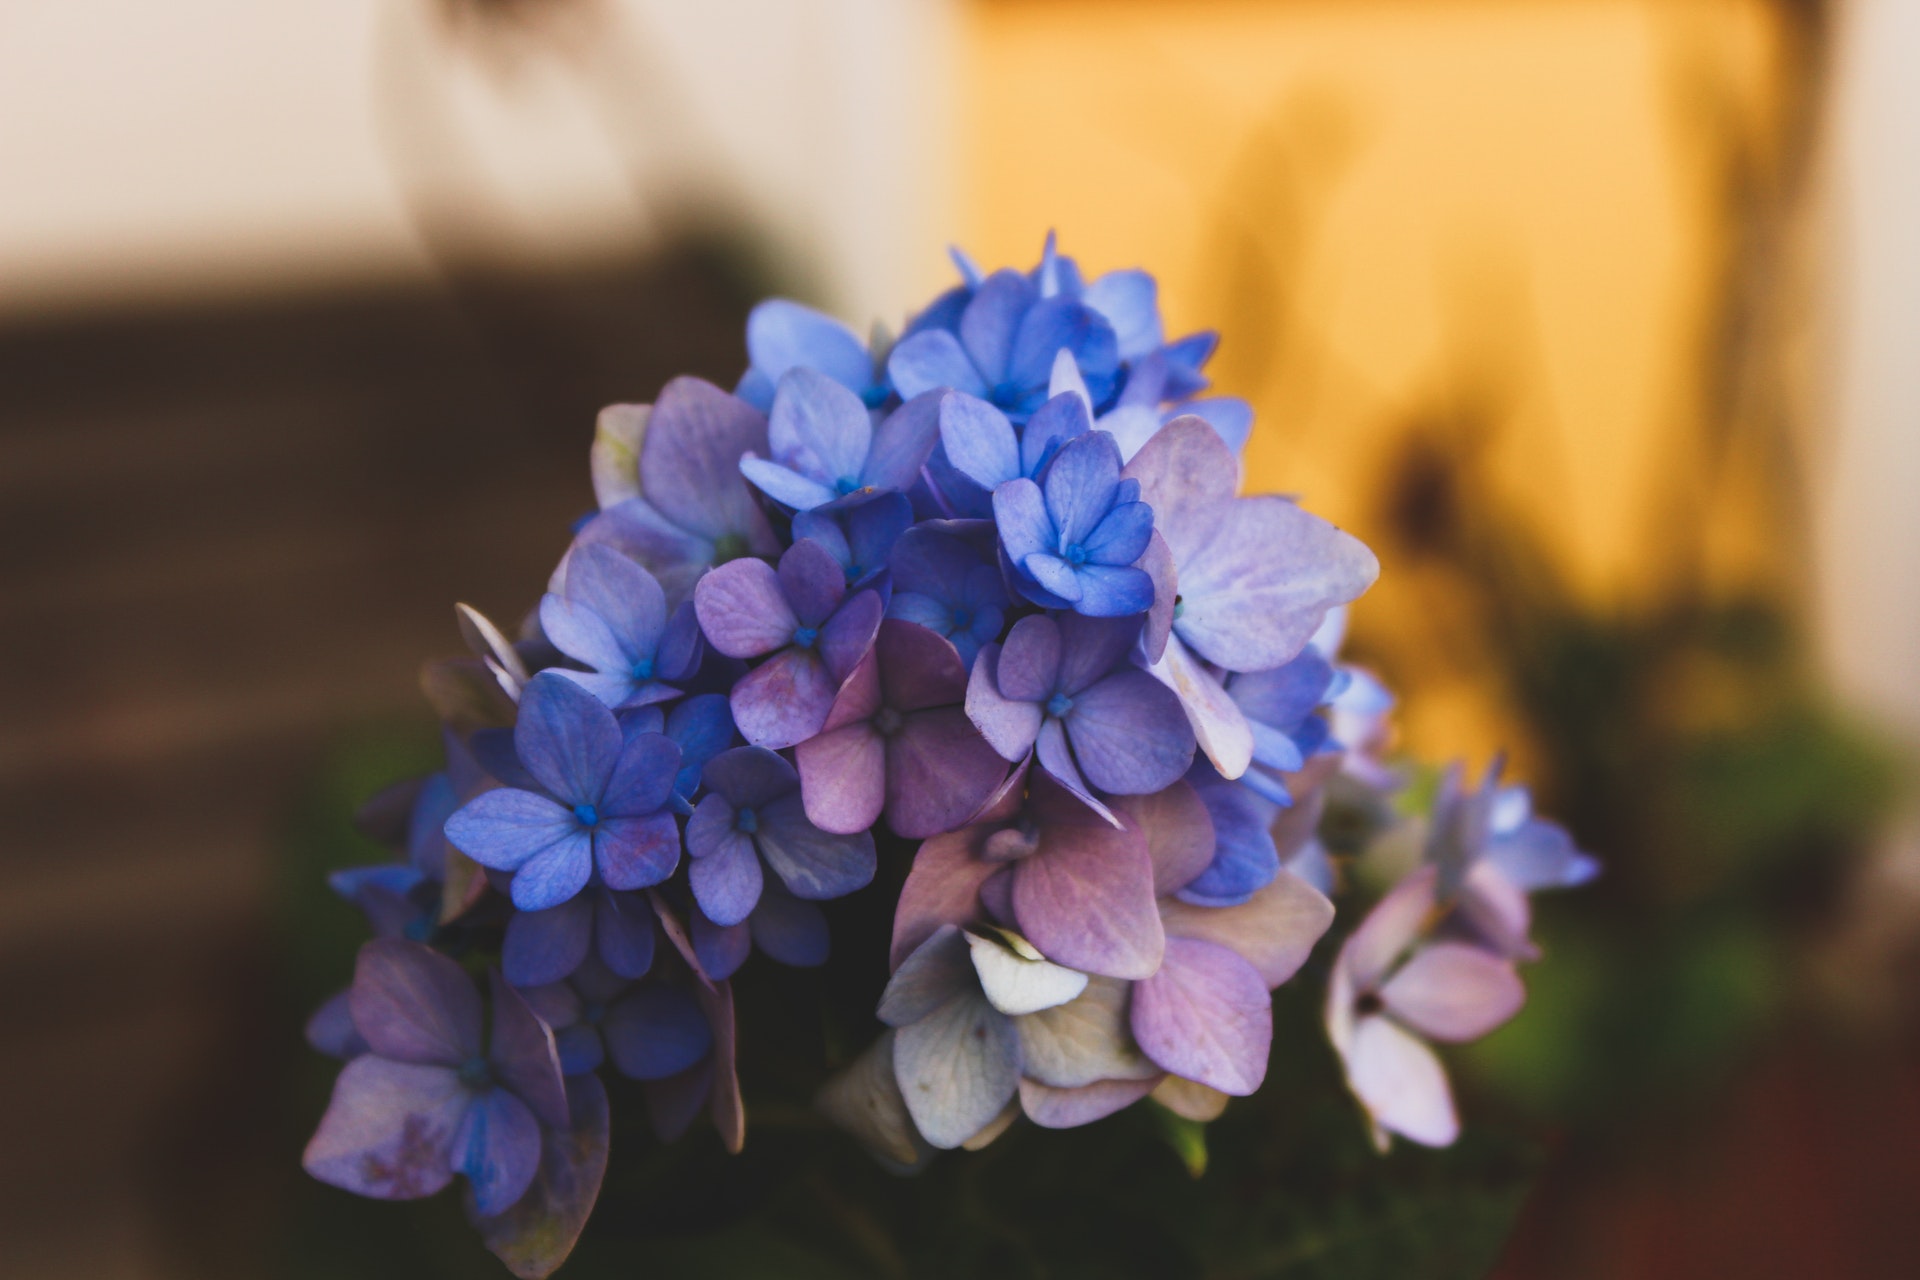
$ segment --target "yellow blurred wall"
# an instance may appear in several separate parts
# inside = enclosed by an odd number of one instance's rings
[[[1486,414],[1504,424],[1486,464],[1585,595],[1627,603],[1662,544],[1647,518],[1651,483],[1689,461],[1675,452],[1700,409],[1701,328],[1721,250],[1709,131],[1731,125],[1765,137],[1778,37],[1767,5],[1736,0],[1350,3],[1231,0],[976,0],[967,6],[960,105],[967,245],[985,264],[1030,263],[1049,225],[1089,271],[1139,264],[1157,273],[1171,330],[1221,329],[1217,387],[1252,399],[1259,413],[1247,456],[1250,488],[1303,493],[1310,506],[1366,536],[1377,531],[1381,474],[1407,430],[1436,416]],[[1488,750],[1498,729],[1473,709],[1472,691],[1425,690],[1410,735],[1445,750]],[[1393,619],[1414,601],[1395,592],[1391,559],[1372,616]]]

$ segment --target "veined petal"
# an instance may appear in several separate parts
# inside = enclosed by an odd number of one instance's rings
[[[424,944],[398,939],[376,939],[361,945],[349,999],[354,1025],[374,1054],[399,1062],[456,1066],[480,1051],[481,1003],[470,979],[457,963]]]
[[[681,1072],[705,1057],[713,1045],[713,1034],[707,1018],[692,994],[681,986],[650,981],[615,1003],[603,1022],[603,1036],[616,1068],[629,1078],[646,1081],[659,1080]]]
[[[1015,564],[1021,564],[1034,555],[1055,553],[1059,539],[1040,487],[1031,480],[1015,479],[1001,485],[992,492],[993,516],[1008,556]]]
[[[864,486],[905,492],[915,484],[941,436],[941,394],[930,392],[913,397],[890,414],[876,430],[861,479]]]
[[[580,895],[554,908],[536,912],[516,912],[507,922],[501,962],[507,978],[517,986],[528,987],[559,983],[574,972],[586,957],[593,941],[593,904],[588,895]]]
[[[661,810],[639,817],[604,817],[594,830],[592,839],[594,859],[607,886],[616,890],[635,890],[658,884],[667,879],[678,865],[681,848],[679,830],[671,811]]]
[[[1030,1078],[1023,1078],[1018,1086],[1022,1109],[1029,1119],[1044,1128],[1060,1129],[1080,1126],[1112,1115],[1151,1093],[1156,1085],[1153,1078],[1138,1080],[1099,1080],[1077,1088],[1063,1089],[1050,1087]]]
[[[1015,1026],[1020,1042],[1023,1075],[1041,1083],[1059,1089],[1079,1088],[1106,1079],[1144,1080],[1150,1085],[1161,1073],[1134,1045],[1129,1023],[1130,984],[1119,979],[1091,976],[1084,991],[1072,1001],[1016,1019]]]
[[[739,468],[741,475],[769,498],[798,512],[807,512],[832,502],[837,495],[836,490],[796,471],[781,463],[749,455],[740,459]]]
[[[598,802],[622,749],[622,735],[611,711],[583,688],[550,672],[541,672],[528,681],[522,693],[514,733],[514,747],[520,763],[552,794],[566,805]]]
[[[1177,696],[1144,670],[1119,670],[1076,694],[1065,726],[1077,762],[1091,784],[1115,795],[1155,793],[1181,779],[1194,761],[1195,737]]]
[[[1029,1014],[1067,1003],[1085,991],[1088,979],[1086,974],[1043,959],[1032,959],[1018,954],[1000,941],[969,932],[965,936],[969,945],[972,962],[987,1000],[1002,1013],[1012,1015]]]
[[[1426,1146],[1441,1147],[1451,1145],[1458,1135],[1458,1122],[1444,1068],[1430,1048],[1387,1018],[1375,1016],[1358,1020],[1345,1059],[1349,1085],[1380,1128]]]
[[[872,420],[861,398],[835,379],[807,367],[790,368],[779,380],[769,419],[769,444],[776,460],[802,475],[822,483],[836,495],[857,487],[873,438]]]
[[[924,838],[954,829],[978,811],[1005,776],[1008,765],[974,727],[960,706],[945,706],[910,713],[900,731],[885,741],[885,810],[888,823],[895,833],[907,838]]]
[[[1231,949],[1254,966],[1269,989],[1278,987],[1295,974],[1332,923],[1335,911],[1330,901],[1305,881],[1283,870],[1267,885],[1242,904],[1225,907],[1201,907],[1170,898],[1159,903],[1162,918],[1168,935],[1203,939]]]
[[[823,830],[850,834],[869,829],[879,817],[886,801],[886,741],[864,720],[824,732],[802,742],[795,748],[805,810],[809,819]]]
[[[889,355],[888,370],[891,381],[904,398],[911,399],[930,391],[950,389],[979,397],[989,395],[989,388],[974,367],[957,337],[947,330],[932,329],[912,334],[902,339]]]
[[[787,890],[799,899],[818,900],[839,898],[871,883],[878,864],[872,834],[866,830],[848,834],[829,833],[818,828],[805,815],[801,795],[791,792],[765,805],[760,811],[759,829],[755,839],[761,854]]]
[[[818,653],[795,647],[785,649],[749,673],[734,686],[729,701],[732,718],[747,742],[770,750],[796,746],[820,732],[835,701],[835,683]]]
[[[488,1056],[497,1079],[524,1101],[542,1123],[564,1127],[567,1117],[563,1078],[552,1032],[536,1015],[523,995],[505,981],[496,969],[489,976],[494,1005]]]
[[[460,851],[482,865],[505,871],[515,871],[530,859],[580,831],[579,821],[569,809],[544,795],[508,787],[483,792],[449,817],[445,825],[446,838]]]
[[[918,1020],[895,1029],[893,1069],[910,1114],[924,1139],[937,1148],[950,1149],[961,1145],[995,1118],[1014,1095],[1018,1085],[1018,1044],[1009,1019],[991,1006],[983,996],[976,993],[952,997]]]
[[[1386,981],[1379,991],[1381,1001],[1396,1019],[1429,1038],[1447,1043],[1475,1040],[1512,1018],[1524,1002],[1525,990],[1511,962],[1458,942],[1434,942],[1420,949]]]
[[[1039,850],[1014,865],[1012,906],[1022,932],[1049,958],[1078,970],[1124,979],[1147,978],[1160,967],[1165,940],[1153,899],[1153,869],[1142,837],[1136,830],[1115,828],[1102,824],[1072,825],[1043,826]]]
[[[1214,943],[1176,936],[1167,940],[1165,961],[1158,972],[1134,987],[1131,1023],[1135,1038],[1150,1059],[1167,1071],[1238,1097],[1253,1093],[1264,1079],[1272,1033],[1271,1005],[1266,986],[1251,965],[1233,952]]]
[[[445,1187],[453,1177],[451,1150],[455,1134],[472,1099],[451,1067],[395,1062],[369,1053],[348,1063],[336,1080],[330,1104],[303,1155],[303,1168],[316,1179],[364,1196],[395,1200],[428,1197]]]
[[[1253,734],[1242,712],[1217,681],[1192,656],[1176,636],[1169,639],[1162,657],[1148,669],[1179,697],[1195,733],[1198,745],[1224,778],[1240,778],[1252,761]]]
[[[694,591],[695,607],[702,631],[712,646],[731,658],[755,658],[788,645],[800,623],[785,596],[775,569],[759,559],[742,558],[720,566],[700,579]]]
[[[776,298],[758,303],[749,314],[746,333],[747,347],[754,368],[776,385],[788,371],[798,368],[817,370],[855,393],[864,390],[873,380],[873,367],[864,343],[842,322],[791,300]]]
[[[737,468],[738,459],[749,453],[767,453],[766,418],[750,405],[697,378],[681,377],[668,382],[655,403],[641,449],[640,479],[644,499],[673,525],[711,543],[731,535],[745,537],[753,554],[764,553],[772,537]]]
[[[993,672],[1001,652],[998,646],[988,644],[976,657],[966,696],[965,708],[969,719],[1000,755],[1009,762],[1023,759],[1032,748],[1043,718],[1043,710],[1037,702],[1008,700],[999,693]]]
[[[1022,475],[1020,454],[1013,427],[1003,412],[978,397],[957,391],[946,394],[940,402],[938,419],[940,440],[950,465],[975,483],[989,491]]]

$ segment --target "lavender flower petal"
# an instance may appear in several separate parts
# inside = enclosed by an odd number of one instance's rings
[[[424,944],[398,939],[376,939],[363,944],[357,957],[350,1001],[354,1025],[376,1055],[399,1062],[457,1066],[480,1051],[481,1003],[470,979],[455,962]]]
[[[593,941],[595,907],[590,895],[582,894],[545,911],[517,912],[507,922],[502,955],[502,967],[508,980],[519,987],[531,987],[560,982],[573,973],[587,956]]]
[[[524,1102],[505,1089],[493,1089],[478,1097],[468,1109],[453,1141],[455,1166],[467,1177],[475,1213],[483,1217],[503,1213],[524,1195],[538,1169],[541,1144],[540,1124]]]
[[[1430,1039],[1445,1042],[1462,1042],[1477,1039],[1512,1018],[1524,1002],[1525,990],[1511,963],[1471,946],[1445,941],[1428,944],[1415,953],[1378,991],[1381,1001],[1394,1017]]]
[[[1131,1019],[1133,1033],[1144,1053],[1163,1069],[1237,1097],[1253,1093],[1264,1079],[1272,1033],[1272,1012],[1268,993],[1259,973],[1236,953],[1214,943],[1177,937],[1167,939],[1165,960],[1159,972],[1135,985]]]
[[[349,1062],[337,1078],[329,1106],[303,1155],[303,1168],[316,1179],[364,1196],[389,1200],[423,1198],[441,1190],[452,1180],[451,1146],[472,1098],[451,1067],[398,1062],[369,1054]]]

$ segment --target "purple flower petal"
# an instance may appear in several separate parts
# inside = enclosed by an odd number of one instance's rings
[[[835,729],[830,729],[800,743],[796,749],[806,816],[823,831],[851,834],[869,829],[882,813],[887,794],[887,741],[876,732],[868,721],[863,720]]]
[[[712,543],[673,524],[643,498],[632,498],[605,509],[578,530],[573,550],[590,545],[606,545],[642,564],[659,582],[671,606],[685,600],[699,578],[713,562],[716,550]],[[772,546],[753,545],[749,548],[757,554],[778,549],[763,518],[755,511],[757,535]],[[564,583],[564,563],[554,578]]]
[[[1187,402],[1181,407],[1181,411],[1201,418],[1211,425],[1228,447],[1237,454],[1244,449],[1251,431],[1253,420],[1253,408],[1246,401],[1232,397],[1211,397]]]
[[[1062,658],[1061,628],[1047,615],[1033,615],[1014,623],[1001,650],[995,672],[997,687],[1003,698],[1019,702],[1043,703],[1059,689]]]
[[[672,812],[661,810],[642,817],[604,817],[593,831],[592,842],[594,859],[607,886],[616,890],[632,890],[650,887],[667,879],[678,865],[681,848],[678,827]]]
[[[1333,906],[1323,894],[1296,876],[1283,871],[1243,904],[1218,908],[1196,906],[1176,900],[1164,900],[1159,907],[1168,936],[1197,938],[1227,947],[1254,966],[1269,989],[1280,986],[1296,973],[1335,918]]]
[[[1126,565],[1138,560],[1145,552],[1151,537],[1153,522],[1152,510],[1146,503],[1137,501],[1118,504],[1106,513],[1085,540],[1084,547],[1089,560],[1102,565]]]
[[[728,703],[740,733],[753,745],[778,750],[797,745],[819,732],[833,706],[836,686],[819,653],[798,647],[785,649],[735,684]]]
[[[523,988],[560,982],[574,972],[586,957],[593,941],[595,903],[584,893],[546,911],[516,912],[507,922],[501,962],[508,981]]]
[[[609,1143],[610,1118],[605,1088],[595,1076],[583,1075],[568,1080],[569,1123],[565,1129],[544,1135],[538,1171],[528,1191],[505,1213],[481,1219],[477,1224],[483,1243],[519,1278],[545,1277],[555,1271],[569,1256],[597,1199],[606,1168]]]
[[[829,955],[830,939],[826,918],[816,905],[797,899],[779,890],[777,886],[769,886],[749,921],[753,944],[777,962],[794,967],[816,967],[825,963]]]
[[[1099,314],[1075,299],[1063,296],[1042,300],[1023,316],[1006,379],[1018,386],[1045,388],[1056,352],[1069,349],[1090,384],[1098,380],[1103,392],[1111,387],[1112,375],[1120,363],[1114,331]]]
[[[1171,633],[1175,604],[1178,598],[1177,570],[1168,545],[1156,528],[1136,566],[1149,575],[1154,594],[1142,638],[1143,647],[1148,664],[1161,663]]]
[[[350,1001],[354,1025],[376,1055],[399,1062],[458,1066],[480,1050],[481,1002],[471,980],[457,963],[424,944],[398,939],[376,939],[363,944],[357,957]]]
[[[922,1019],[947,1002],[971,994],[978,994],[978,983],[965,935],[956,926],[942,925],[898,963],[876,1010],[876,1016],[886,1025],[897,1028]]]
[[[761,560],[742,558],[720,566],[700,579],[694,591],[694,603],[702,631],[713,647],[731,658],[753,658],[787,646],[800,623],[786,599],[777,570]]]
[[[1054,619],[1059,629],[1061,654],[1057,676],[1046,693],[1060,692],[1075,696],[1120,665],[1132,649],[1142,626],[1138,618],[1095,618],[1067,612]]]
[[[1007,381],[1015,343],[1022,319],[1038,301],[1033,285],[1019,272],[1003,269],[993,273],[976,290],[959,321],[959,337],[973,365],[990,385]]]
[[[1177,636],[1170,638],[1161,659],[1150,668],[1151,673],[1178,695],[1195,734],[1197,743],[1223,778],[1236,779],[1245,773],[1253,758],[1253,734],[1244,715],[1218,682],[1194,658]]]
[[[845,596],[846,586],[843,572],[828,550],[817,543],[802,539],[782,555],[776,574],[781,590],[799,624],[817,629],[829,618]]]
[[[1142,570],[1129,566],[1087,564],[1073,571],[1078,590],[1075,600],[1075,611],[1090,617],[1107,618],[1129,617],[1147,611],[1152,604],[1154,587],[1151,577]]]
[[[583,608],[608,629],[617,646],[612,653],[573,652],[546,623],[544,602],[541,627],[551,641],[569,655],[606,670],[623,661],[629,666],[636,658],[651,657],[665,628],[667,615],[665,596],[657,581],[644,567],[606,545],[578,547],[566,560],[563,603],[574,607],[561,611],[570,615]]]
[[[1033,415],[1021,434],[1020,473],[1032,477],[1039,476],[1050,462],[1053,454],[1068,441],[1087,433],[1093,428],[1084,386],[1082,382],[1071,392],[1055,392]],[[1070,356],[1064,354],[1054,362],[1056,371],[1067,370],[1077,384],[1079,376]]]
[[[887,417],[875,432],[862,476],[864,486],[905,492],[913,486],[941,436],[941,408],[944,397],[936,393],[924,393],[910,399]]]
[[[1364,1017],[1357,1022],[1345,1059],[1349,1084],[1378,1127],[1431,1147],[1449,1146],[1458,1137],[1458,1123],[1445,1070],[1430,1048],[1385,1017]]]
[[[964,702],[968,678],[967,672],[951,642],[934,632],[911,623],[889,620],[882,622],[876,643],[882,697],[885,705],[903,713]]]
[[[1043,554],[1051,555],[1056,551],[1059,538],[1040,487],[1030,480],[1016,479],[1003,484],[993,490],[992,503],[993,515],[1008,557],[1023,566],[1030,557]]]
[[[518,1095],[541,1121],[549,1125],[564,1126],[567,1116],[561,1070],[551,1030],[537,1017],[523,995],[506,982],[497,970],[489,974],[494,1005],[488,1056],[498,1081]]]
[[[748,316],[746,341],[753,368],[775,384],[789,371],[798,367],[816,370],[854,392],[862,392],[873,380],[873,364],[864,344],[841,322],[796,302],[785,299],[769,299],[756,305]]]
[[[1011,422],[999,409],[979,398],[954,391],[939,401],[938,420],[939,438],[947,458],[954,468],[985,490],[991,490],[1022,475],[1020,451]]]
[[[654,405],[641,451],[640,474],[644,498],[671,524],[713,543],[732,535],[746,538],[750,552],[759,553],[768,539],[765,523],[736,467],[739,458],[748,453],[767,453],[766,419],[748,404],[699,379],[683,377],[668,382]]]
[[[1452,942],[1434,942],[1420,949],[1379,990],[1381,1000],[1393,1017],[1431,1039],[1448,1043],[1476,1040],[1513,1017],[1525,1001],[1525,990],[1511,963],[1474,947]]]
[[[603,1035],[616,1068],[631,1079],[656,1081],[680,1073],[707,1055],[713,1044],[713,1035],[707,1019],[693,995],[683,987],[654,982],[642,985],[613,1005],[603,1022]]]
[[[1208,660],[1236,671],[1259,671],[1280,665],[1298,654],[1334,606],[1357,599],[1379,575],[1378,561],[1364,544],[1282,497],[1262,496],[1236,500],[1223,515],[1218,533],[1199,558],[1180,561],[1181,618],[1174,625],[1185,642]]]
[[[512,788],[501,788],[482,793],[448,818],[444,828],[448,839],[460,850],[482,865],[508,871],[515,870],[532,858],[579,833],[579,821],[568,808],[545,796]]]
[[[945,330],[933,329],[919,332],[902,339],[893,349],[888,358],[888,375],[901,396],[911,399],[927,392],[950,388],[976,396],[986,396],[989,390],[954,334]]]
[[[1164,427],[1143,445],[1121,474],[1140,482],[1140,497],[1154,509],[1156,527],[1182,571],[1214,542],[1235,499],[1240,473],[1238,461],[1209,425],[1195,417],[1179,417]]]
[[[813,369],[797,366],[780,377],[769,419],[769,445],[775,459],[794,471],[824,485],[830,498],[859,488],[860,478],[872,440],[872,421],[861,398],[838,381]]]
[[[847,599],[820,630],[819,651],[829,674],[836,683],[844,683],[857,665],[871,650],[876,641],[886,606],[875,591],[860,591]]]
[[[352,1059],[366,1052],[368,1046],[353,1024],[350,1003],[351,989],[342,989],[322,1003],[309,1018],[303,1030],[304,1037],[310,1046],[321,1053],[343,1060]]]
[[[1053,1088],[1031,1079],[1021,1079],[1019,1092],[1022,1109],[1030,1120],[1044,1128],[1059,1129],[1077,1127],[1112,1115],[1151,1093],[1157,1077],[1140,1080],[1103,1080],[1068,1089]]]
[[[1183,780],[1151,795],[1119,797],[1114,807],[1143,833],[1154,872],[1154,895],[1164,898],[1184,888],[1210,865],[1216,848],[1212,819],[1198,793]]]
[[[1049,719],[1043,723],[1035,744],[1034,757],[1046,774],[1085,805],[1118,828],[1120,821],[1107,806],[1093,795],[1087,783],[1080,774],[1071,754],[1063,725],[1057,720]]]
[[[411,1199],[429,1196],[444,1188],[453,1177],[450,1153],[454,1137],[472,1100],[452,1067],[396,1062],[369,1053],[348,1063],[335,1082],[331,1102],[303,1155],[303,1168],[316,1179],[361,1195],[381,1199]]]
[[[1045,476],[1043,487],[1047,509],[1057,531],[1059,545],[1043,549],[1057,552],[1070,545],[1085,543],[1110,509],[1121,469],[1118,449],[1112,437],[1101,431],[1071,440],[1059,450]]]
[[[601,962],[618,977],[637,980],[650,970],[655,948],[654,915],[645,898],[638,894],[605,891],[596,895],[594,922],[596,949]]]
[[[735,1005],[730,984],[724,981],[710,986],[703,985],[695,992],[713,1035],[714,1084],[709,1093],[709,1115],[725,1150],[737,1155],[743,1148],[745,1136],[745,1110],[737,1074],[737,1047]]]
[[[626,740],[597,810],[602,816],[635,817],[653,813],[664,806],[672,794],[676,776],[682,764],[679,745],[662,734],[642,732]]]
[[[1343,946],[1339,962],[1358,991],[1375,990],[1400,956],[1415,943],[1435,906],[1435,869],[1427,864],[1408,874],[1374,906]]]
[[[996,645],[987,645],[976,657],[966,695],[965,708],[968,717],[1000,755],[1008,761],[1022,760],[1031,750],[1043,719],[1042,707],[1035,701],[1013,701],[1002,696],[997,688],[994,673],[1002,650]]]
[[[1215,831],[1215,855],[1210,867],[1181,891],[1183,898],[1202,905],[1223,906],[1246,901],[1255,891],[1271,882],[1280,869],[1279,853],[1270,830],[1277,812],[1271,803],[1246,786],[1221,779],[1215,771],[1200,762],[1188,778],[1206,806]]]
[[[752,939],[748,925],[744,922],[723,926],[715,923],[696,910],[689,923],[690,936],[703,971],[714,980],[723,980],[736,972],[751,955]]]
[[[592,694],[552,672],[536,674],[523,689],[513,740],[519,760],[534,777],[563,804],[597,803],[622,748],[622,736],[613,714]]]
[[[515,906],[524,911],[538,911],[559,905],[580,892],[586,885],[593,869],[593,838],[586,828],[577,828],[574,832],[523,864],[513,877],[510,895]]]
[[[887,822],[895,833],[906,838],[923,838],[949,831],[965,823],[992,794],[1006,774],[1006,762],[977,731],[959,706],[912,712],[899,732],[885,740],[885,788]]]
[[[910,1113],[923,1138],[936,1148],[949,1149],[959,1146],[997,1118],[1018,1087],[1018,1044],[1009,1019],[994,1009],[977,991],[948,999],[917,1020],[896,1029],[894,1037],[894,1072]]]
[[[1038,851],[1014,865],[1013,908],[1023,933],[1050,959],[1075,969],[1125,979],[1147,978],[1160,967],[1165,940],[1154,901],[1153,868],[1140,833],[1109,826],[1090,816],[1080,824],[1055,823],[1044,826]]]
[[[1147,672],[1132,669],[1118,671],[1075,695],[1065,726],[1077,763],[1092,786],[1113,794],[1149,794],[1178,782],[1192,764],[1195,750],[1195,737],[1177,697]]]
[[[977,837],[964,830],[935,836],[920,844],[896,905],[889,959],[889,969],[898,969],[905,959],[943,925],[966,925],[980,916],[978,897],[981,884],[997,870],[996,865],[975,857],[970,846]]]
[[[1146,1055],[1165,1070],[1237,1097],[1252,1094],[1264,1079],[1272,1033],[1272,1012],[1268,993],[1259,973],[1247,961],[1220,945],[1189,938],[1167,938],[1164,962],[1159,971],[1134,987],[1131,1022],[1136,1040]]]
[[[474,1213],[483,1217],[503,1213],[524,1195],[538,1169],[541,1145],[540,1124],[524,1102],[505,1089],[492,1089],[478,1097],[467,1111],[453,1141],[453,1158],[457,1169],[468,1178]]]
[[[1157,304],[1157,286],[1153,277],[1145,271],[1131,269],[1109,272],[1088,286],[1083,296],[1085,303],[1104,317],[1115,331],[1118,353],[1124,360],[1137,359],[1160,347],[1164,341]]]
[[[690,841],[698,824],[705,849],[689,866],[690,885],[703,912],[717,925],[732,926],[745,920],[759,900],[763,876],[751,838],[732,828],[733,812],[719,796],[710,796],[703,800],[689,824]],[[705,815],[724,815],[726,830],[716,832],[714,818]]]
[[[740,459],[739,469],[742,475],[756,488],[773,500],[798,512],[807,512],[831,502],[837,496],[836,491],[781,464],[752,456]]]
[[[838,898],[871,883],[878,863],[871,832],[838,834],[822,831],[806,818],[801,797],[794,792],[767,803],[758,813],[759,827],[755,840],[761,854],[788,891],[799,899],[818,900]]]

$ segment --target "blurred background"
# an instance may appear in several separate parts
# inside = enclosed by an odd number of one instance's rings
[[[594,410],[689,371],[731,385],[751,301],[774,290],[889,326],[948,282],[947,243],[990,265],[1030,265],[1049,227],[1087,268],[1155,271],[1170,331],[1221,329],[1216,385],[1257,405],[1249,484],[1299,494],[1379,549],[1385,576],[1355,615],[1354,650],[1402,691],[1402,745],[1479,763],[1499,747],[1609,870],[1594,888],[1552,904],[1526,1015],[1458,1057],[1470,1118],[1538,1144],[1498,1276],[1915,1276],[1920,1256],[1920,408],[1920,8],[1900,0],[854,0],[8,0],[0,8],[0,1097],[0,1275],[45,1278],[306,1275],[285,1256],[304,1185],[296,1154],[317,1110],[296,1004],[341,982],[346,961],[288,945],[330,911],[316,869],[354,851],[345,816],[376,785],[427,761],[433,726],[412,682],[421,658],[456,648],[455,599],[509,619],[529,608],[590,494],[585,463]]]

